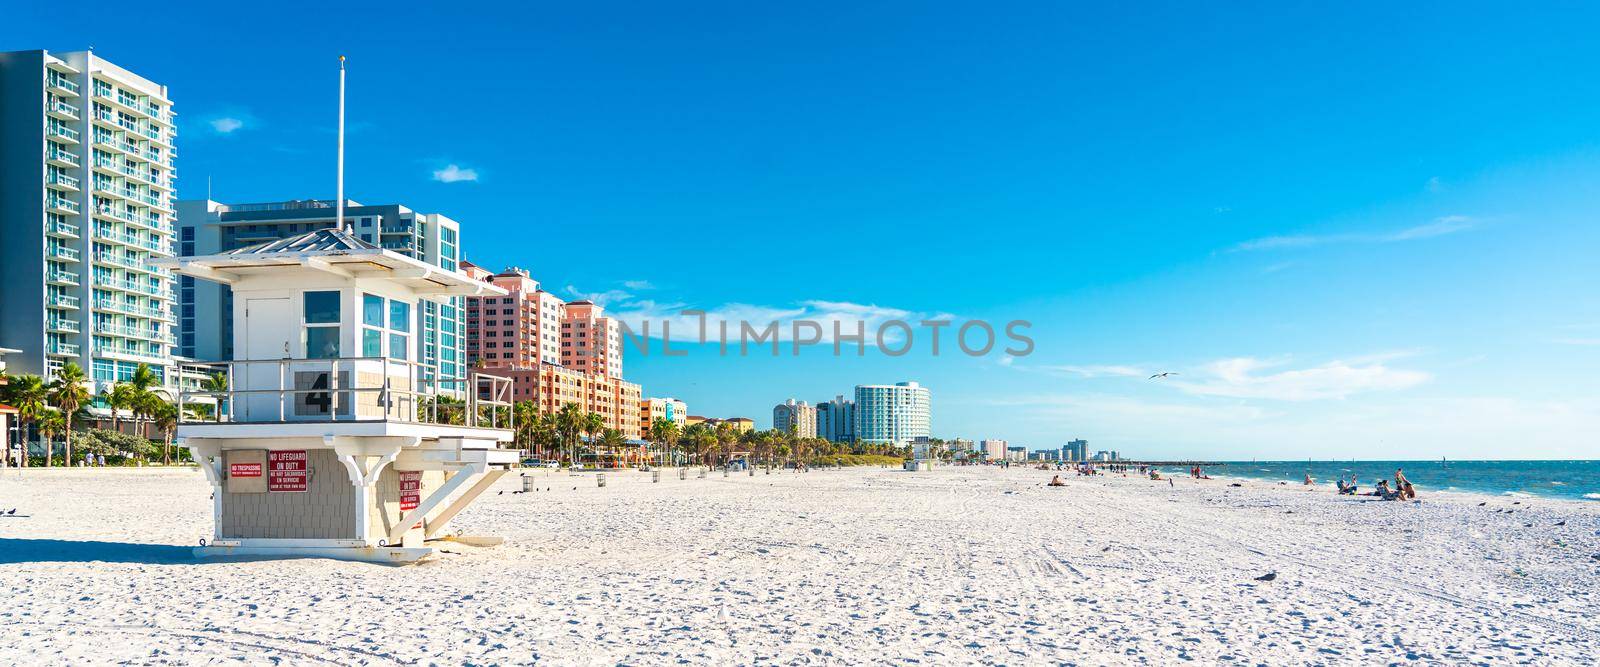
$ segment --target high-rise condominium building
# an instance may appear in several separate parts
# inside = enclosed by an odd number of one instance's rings
[[[1089,457],[1086,440],[1076,439],[1067,443],[1064,447],[1064,460],[1080,462],[1087,461]]]
[[[496,274],[468,262],[462,262],[462,267],[469,275],[508,290],[509,295],[496,297],[466,297],[466,355],[469,366],[480,364],[487,368],[535,368],[541,363],[561,364],[561,326],[566,304],[558,297],[540,288],[538,282],[530,278],[527,271],[513,267]]]
[[[561,365],[577,371],[595,373],[619,379],[623,377],[621,330],[617,321],[604,315],[602,307],[586,299],[566,304],[561,329]]]
[[[144,362],[170,383],[172,360],[172,276],[168,270],[151,267],[150,259],[172,255],[174,130],[172,104],[166,88],[87,52],[53,53],[37,50],[0,53],[0,316],[0,347],[20,350],[7,356],[10,373],[52,374],[68,361],[76,362],[103,388],[111,382],[129,377]]]
[[[980,449],[987,460],[999,462],[1005,460],[1008,447],[1007,441],[996,439],[983,439],[980,444]]]
[[[187,200],[179,203],[178,214],[179,249],[182,256],[210,255],[278,240],[337,224],[334,200],[300,200],[247,204],[224,204],[208,200]],[[345,223],[356,238],[434,265],[445,271],[460,272],[460,224],[442,215],[419,213],[399,204],[366,206],[346,199]],[[233,299],[227,286],[186,277],[181,278],[179,293],[179,351],[183,356],[209,360],[233,359],[232,319]],[[467,373],[462,297],[447,297],[442,300],[422,300],[418,362],[424,363],[424,378],[436,372],[442,392],[460,395],[466,387],[448,382]]]
[[[817,420],[817,435],[832,442],[846,443],[855,441],[855,401],[845,399],[841,394],[832,400],[816,404]]]
[[[915,382],[901,382],[893,385],[858,385],[855,389],[855,433],[859,441],[902,444],[910,442],[918,436],[930,436],[930,392]]]
[[[782,403],[775,406],[773,410],[773,428],[782,433],[790,433],[802,438],[810,438],[817,437],[817,409],[803,401],[797,401],[791,398]]]

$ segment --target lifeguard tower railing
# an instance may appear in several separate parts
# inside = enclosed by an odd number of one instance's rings
[[[379,357],[343,357],[324,359],[295,359],[216,362],[212,365],[222,370],[227,385],[179,392],[180,424],[345,422],[393,422],[513,430],[512,379],[483,373],[472,373],[464,377],[440,377],[434,365]]]

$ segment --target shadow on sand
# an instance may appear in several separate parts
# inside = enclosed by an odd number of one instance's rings
[[[206,562],[193,557],[194,546],[44,539],[0,538],[0,564],[39,563],[84,563],[91,562],[157,564],[199,564]]]

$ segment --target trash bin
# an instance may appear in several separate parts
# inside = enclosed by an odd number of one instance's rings
[[[660,479],[660,470],[651,470],[652,479],[652,483],[658,483]]]
[[[534,482],[534,478],[530,477],[522,477],[522,491],[526,492],[534,490],[535,487]]]
[[[678,473],[678,478],[681,480],[687,480],[687,468],[679,468]]]
[[[597,473],[597,487],[606,487],[606,477],[605,473]]]
[[[707,469],[703,468],[698,469],[697,478],[700,479],[705,479],[707,476]]]

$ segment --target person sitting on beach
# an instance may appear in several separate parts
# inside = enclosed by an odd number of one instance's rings
[[[1055,475],[1047,485],[1054,487],[1065,486],[1064,482],[1059,475]]]
[[[1307,472],[1304,478],[1304,485],[1309,486],[1314,484],[1313,479],[1311,475]]]

